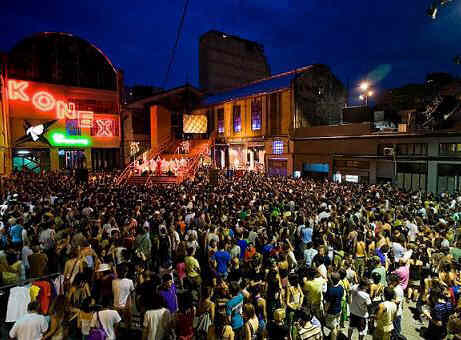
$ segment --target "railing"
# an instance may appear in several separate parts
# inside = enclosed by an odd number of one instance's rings
[[[179,174],[178,178],[178,182],[181,182],[187,178],[189,178],[193,176],[196,172],[200,162],[200,160],[202,157],[213,144],[215,139],[216,134],[212,134],[208,140],[208,142],[201,146],[192,159],[189,163],[186,169]]]
[[[58,276],[62,274],[63,273],[54,273],[52,274],[44,275],[39,277],[31,278],[6,285],[0,287],[0,291],[14,287],[19,286],[33,282],[38,281],[49,278]]]
[[[142,159],[144,164],[145,161],[150,159],[155,158],[170,147],[176,142],[173,138],[173,141],[170,136],[166,136],[159,142],[159,147],[155,149],[151,148],[150,150],[146,151],[137,157],[129,164],[127,166],[119,176],[116,182],[117,185],[119,185],[131,175],[131,172],[137,168],[137,163]]]

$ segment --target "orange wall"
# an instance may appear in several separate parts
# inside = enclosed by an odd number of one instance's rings
[[[150,107],[151,125],[151,148],[155,148],[159,147],[161,143],[170,138],[171,138],[171,114],[168,110],[161,106],[154,105]]]
[[[118,126],[119,136],[107,137],[100,137],[92,136],[92,147],[101,147],[112,148],[120,146],[121,134],[120,120],[118,102],[118,96],[116,91],[99,90],[58,85],[33,82],[27,80],[27,86],[23,92],[29,97],[29,101],[23,101],[19,99],[9,98],[8,104],[9,108],[11,145],[14,145],[15,140],[25,134],[23,124],[25,119],[32,125],[59,118],[57,116],[56,106],[48,111],[42,111],[36,108],[32,103],[32,98],[35,93],[39,91],[45,91],[53,96],[56,101],[61,100],[67,104],[71,98],[101,101],[114,103],[115,112],[109,114],[94,112],[93,120],[108,118],[115,119]],[[61,119],[52,126],[49,131],[58,128],[65,129],[65,119]],[[83,136],[90,136],[90,128],[82,128],[81,131]],[[29,144],[23,144],[20,146],[41,147],[36,142]],[[47,145],[42,146],[47,148]]]

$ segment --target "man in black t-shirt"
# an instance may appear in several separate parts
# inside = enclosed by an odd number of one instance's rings
[[[331,274],[331,286],[330,283],[325,296],[326,307],[325,309],[327,314],[326,319],[326,327],[330,329],[331,333],[330,338],[332,340],[336,340],[340,320],[341,310],[341,301],[344,294],[344,288],[339,284],[340,280],[340,276],[339,273],[335,272]]]

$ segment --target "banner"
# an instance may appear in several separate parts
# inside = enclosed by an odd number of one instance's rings
[[[207,131],[207,116],[205,115],[183,115],[183,132],[186,133],[206,133]]]

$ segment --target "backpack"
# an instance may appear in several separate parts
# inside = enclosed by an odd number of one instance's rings
[[[105,340],[109,337],[108,336],[106,332],[102,326],[101,321],[100,323],[99,313],[96,313],[99,327],[92,327],[87,338],[87,340]]]

